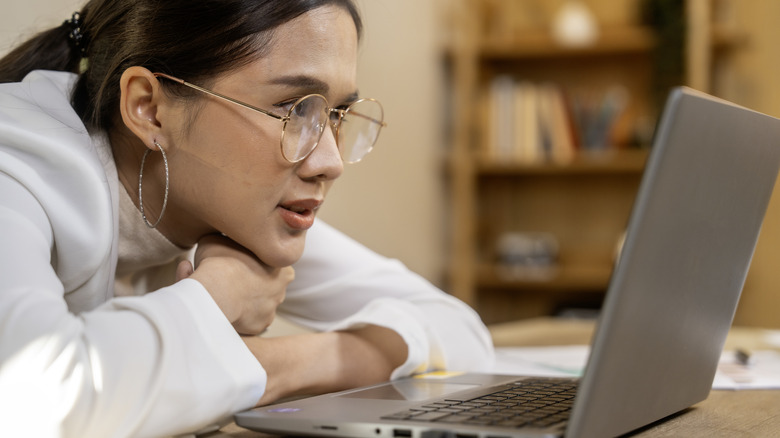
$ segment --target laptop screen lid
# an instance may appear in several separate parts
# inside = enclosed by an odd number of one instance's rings
[[[580,385],[567,432],[570,437],[613,436],[628,432],[684,409],[707,398],[753,254],[761,225],[777,177],[780,160],[780,120],[683,87],[672,90],[658,127],[628,225],[626,239],[608,289],[593,342],[591,355]]]

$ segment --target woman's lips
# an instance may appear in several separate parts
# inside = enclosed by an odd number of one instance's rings
[[[289,228],[301,231],[307,230],[313,226],[317,210],[322,203],[322,201],[314,199],[301,200],[286,202],[279,205],[278,208],[280,215]]]

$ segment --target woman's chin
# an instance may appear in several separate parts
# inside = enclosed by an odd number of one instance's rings
[[[280,268],[292,265],[300,259],[303,253],[305,240],[302,237],[292,242],[286,242],[282,245],[262,245],[254,252],[257,257],[267,265],[274,268]]]

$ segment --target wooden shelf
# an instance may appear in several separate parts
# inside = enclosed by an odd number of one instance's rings
[[[496,264],[481,264],[478,271],[477,284],[479,288],[502,289],[560,291],[579,291],[586,292],[606,290],[612,270],[612,266],[582,265],[566,265],[530,268],[524,267],[508,267]]]
[[[715,50],[728,50],[737,49],[747,44],[748,38],[746,34],[735,29],[717,26],[712,29],[711,37],[710,37],[712,48]]]
[[[648,52],[655,47],[656,41],[652,29],[641,27],[622,27],[624,28],[603,29],[599,38],[594,44],[580,47],[564,46],[555,41],[551,34],[545,32],[527,33],[523,34],[521,39],[512,40],[502,39],[484,39],[481,43],[479,53],[482,59],[489,60],[511,60],[571,57],[589,57],[607,55],[642,53]]]
[[[545,161],[536,163],[499,163],[491,161],[481,160],[478,164],[476,169],[477,175],[486,176],[531,175],[566,175],[639,173],[643,170],[648,155],[649,149],[609,149],[598,151],[582,151],[576,154],[572,160],[564,162]]]
[[[549,32],[539,32],[525,33],[519,39],[494,38],[485,37],[477,44],[477,53],[482,60],[507,61],[594,57],[648,53],[656,47],[657,38],[649,27],[627,26],[602,29],[600,37],[593,45],[579,46],[563,46],[555,40]],[[748,41],[745,34],[734,29],[715,25],[711,30],[710,40],[713,50],[727,50],[741,47]],[[445,46],[444,54],[451,58],[457,52],[455,47]]]
[[[594,44],[583,46],[565,46],[558,43],[549,32],[535,32],[522,34],[522,38],[513,39],[499,38],[484,38],[479,45],[479,56],[484,60],[509,60],[513,61],[541,59],[548,58],[552,59],[586,57],[596,57],[648,53],[655,49],[657,39],[652,28],[637,26],[629,26],[602,29],[598,40]],[[747,40],[745,34],[736,30],[719,26],[714,26],[711,31],[710,39],[713,49],[720,50],[725,50],[739,47],[745,44]]]

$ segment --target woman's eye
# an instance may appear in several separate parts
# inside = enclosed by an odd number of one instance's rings
[[[311,98],[305,98],[307,99],[300,100],[297,105],[295,105],[293,112],[296,116],[305,117],[314,114],[317,104],[320,103],[317,99]]]
[[[284,113],[285,115],[289,113],[295,104],[298,100],[298,98],[294,98],[296,99],[292,99],[272,105],[276,108],[279,108],[279,111]]]

